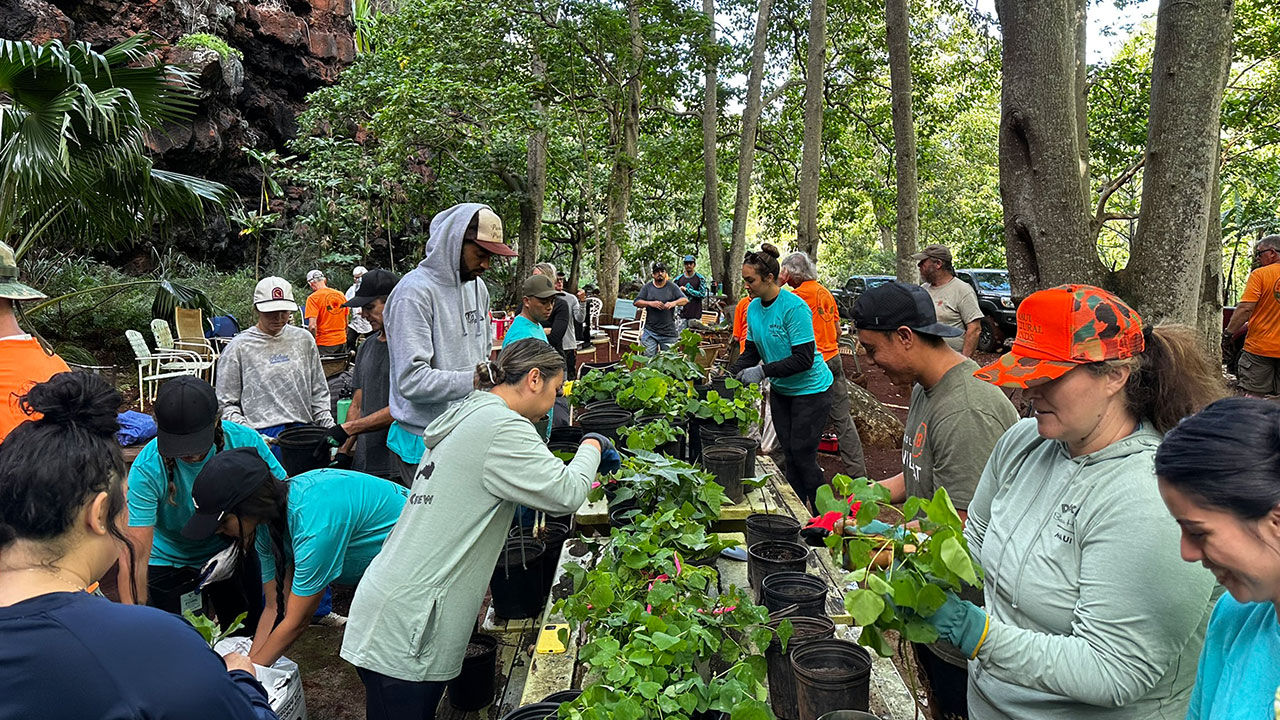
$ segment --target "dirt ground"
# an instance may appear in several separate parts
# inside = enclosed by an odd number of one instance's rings
[[[313,627],[307,630],[288,654],[301,668],[309,720],[361,720],[364,716],[364,690],[353,667],[338,656],[344,631],[335,628]],[[881,371],[862,357],[859,364],[868,377],[868,389],[901,420],[905,420],[910,393],[893,387]],[[872,479],[883,479],[901,471],[900,451],[896,448],[865,448],[868,473]],[[346,615],[353,592],[352,588],[334,587],[334,610]],[[821,453],[818,458],[828,478],[840,471],[837,455]],[[978,353],[974,359],[982,365],[995,360],[997,355]],[[906,672],[905,667],[895,658],[901,672]],[[847,369],[852,370],[851,363],[846,363]],[[1014,398],[1016,406],[1020,398]]]

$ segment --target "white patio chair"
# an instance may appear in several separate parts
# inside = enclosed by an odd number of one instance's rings
[[[208,363],[209,367],[205,379],[212,384],[213,380],[213,364],[218,355],[212,344],[203,338],[184,338],[174,341],[168,321],[158,318],[151,321],[151,328],[157,351],[166,352],[180,352],[194,355],[198,360]]]
[[[144,410],[147,399],[154,401],[159,384],[164,380],[182,376],[198,376],[211,372],[213,362],[201,360],[195,353],[181,350],[151,350],[140,332],[133,330],[126,330],[125,335],[135,355],[138,371],[139,409]]]
[[[618,334],[617,343],[615,349],[615,354],[620,354],[621,345],[625,343],[629,346],[640,342],[647,317],[647,310],[642,309],[637,319],[622,322]]]

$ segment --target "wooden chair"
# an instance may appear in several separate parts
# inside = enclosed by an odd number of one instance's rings
[[[174,347],[196,352],[206,359],[216,360],[219,352],[205,334],[206,328],[202,311],[197,308],[191,308],[175,307],[174,327],[177,335]]]
[[[719,322],[719,314],[714,311],[703,311],[700,320],[704,325],[713,326]]]
[[[194,353],[181,350],[151,350],[140,332],[133,330],[126,330],[125,335],[134,353],[137,364],[139,396],[139,409],[143,410],[148,399],[154,402],[157,390],[162,381],[170,378],[184,376],[200,376],[211,372],[213,365],[212,361],[203,361]]]
[[[212,383],[213,362],[217,359],[217,353],[209,342],[203,338],[174,340],[172,334],[171,329],[166,320],[157,318],[152,320],[151,327],[157,350],[168,352],[180,352],[193,355],[209,365],[207,379]]]

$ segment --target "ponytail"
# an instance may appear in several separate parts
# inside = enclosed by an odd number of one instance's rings
[[[532,369],[538,368],[545,378],[565,371],[566,365],[564,357],[547,342],[532,337],[515,341],[501,350],[496,361],[486,361],[477,365],[473,382],[475,388],[481,390],[490,390],[501,384],[515,385],[522,381]]]
[[[294,559],[287,518],[288,483],[269,476],[250,495],[228,511],[242,520],[250,517],[267,526],[275,569],[277,612],[282,615],[284,611],[284,594],[285,580],[293,570]],[[246,553],[253,552],[255,539],[241,536],[240,545]]]
[[[747,252],[743,264],[752,266],[762,279],[772,274],[776,283],[780,274],[780,268],[779,261],[780,253],[776,247],[768,243],[762,243],[760,252]]]

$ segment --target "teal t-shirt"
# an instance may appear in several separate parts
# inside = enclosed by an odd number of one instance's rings
[[[318,594],[331,583],[355,585],[382,547],[405,505],[410,490],[391,481],[355,471],[324,468],[300,474],[290,480],[287,504],[287,519],[294,560],[292,593],[304,597]],[[256,534],[256,548],[259,554],[264,584],[277,576],[268,527],[259,524]]]
[[[804,300],[790,292],[781,292],[767,308],[759,298],[753,299],[747,308],[747,339],[754,343],[765,363],[777,362],[791,355],[793,346],[815,340],[811,310]],[[769,378],[772,389],[788,396],[808,395],[826,391],[833,381],[833,376],[815,345],[813,365],[807,370],[790,376]]]
[[[522,339],[533,338],[548,342],[546,334],[543,327],[522,315],[517,315],[504,336],[502,345],[503,349],[510,344]]]
[[[129,472],[127,501],[130,527],[154,527],[154,540],[148,564],[173,567],[200,567],[210,558],[225,548],[229,541],[224,537],[216,535],[205,540],[195,541],[184,538],[180,533],[195,512],[191,494],[195,477],[214,454],[212,449],[200,463],[188,463],[175,459],[174,488],[170,494],[169,481],[156,439],[145,445],[134,461]],[[267,464],[273,476],[283,480],[288,476],[257,431],[234,422],[223,420],[224,449],[254,447]]]
[[[420,461],[425,449],[422,437],[406,429],[396,420],[389,426],[386,440],[388,449],[402,459],[405,463],[417,465]]]
[[[1273,720],[1275,700],[1280,683],[1280,626],[1277,621],[1277,610],[1275,604],[1263,602],[1241,603],[1226,593],[1218,601],[1208,625],[1186,720]]]

